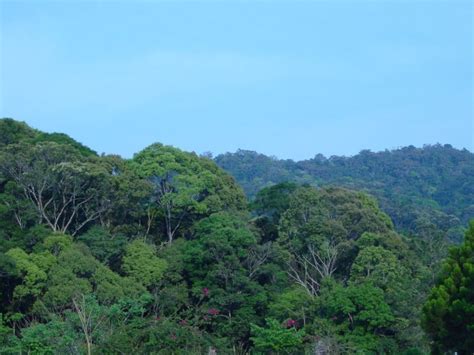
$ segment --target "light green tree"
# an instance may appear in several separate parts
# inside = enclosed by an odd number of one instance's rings
[[[14,292],[14,297],[19,300],[28,296],[37,297],[40,295],[46,285],[46,282],[48,277],[47,272],[54,262],[55,258],[50,254],[37,254],[39,255],[28,254],[20,248],[15,248],[8,251],[6,255],[12,258],[19,273],[22,279],[22,283],[16,286]]]
[[[167,267],[167,262],[164,260],[157,257],[154,246],[145,242],[144,240],[138,239],[132,242],[126,247],[122,267],[126,274],[138,281],[146,287],[151,287],[160,281]]]
[[[305,331],[295,329],[294,327],[286,328],[281,325],[276,319],[266,319],[267,327],[261,327],[251,323],[251,339],[257,351],[268,352],[274,351],[278,353],[288,354],[297,353],[301,348]]]

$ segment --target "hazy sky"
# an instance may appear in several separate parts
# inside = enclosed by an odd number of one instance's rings
[[[317,153],[353,155],[362,149],[382,150],[410,144],[447,143],[473,151],[473,6],[471,1],[258,1],[116,1],[1,1],[1,39],[0,116],[16,118],[42,130],[64,132],[99,152],[118,153],[127,157],[156,141],[199,152],[211,151],[215,154],[242,148],[286,158],[309,158]]]

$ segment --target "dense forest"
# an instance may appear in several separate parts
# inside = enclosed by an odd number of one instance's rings
[[[416,234],[431,234],[437,231],[447,235],[450,241],[460,242],[464,234],[464,228],[474,215],[474,154],[465,149],[458,150],[449,145],[436,144],[417,148],[411,146],[395,150],[376,153],[366,150],[352,157],[344,157],[334,156],[327,158],[320,154],[309,160],[295,162],[291,160],[280,160],[250,151],[240,150],[235,153],[229,153],[217,156],[215,160],[218,165],[235,177],[250,198],[254,197],[260,189],[279,183],[289,181],[320,187],[327,186],[339,186],[366,192],[376,197],[383,211],[389,215],[399,231]]]
[[[304,162],[283,161],[246,151],[218,156],[215,160],[156,142],[127,160],[115,155],[100,155],[64,134],[41,132],[13,119],[1,119],[0,128],[0,354],[409,354],[447,353],[470,354],[474,351],[474,220],[474,163],[474,154],[447,146],[410,147],[379,153],[365,151],[351,158],[317,156]]]

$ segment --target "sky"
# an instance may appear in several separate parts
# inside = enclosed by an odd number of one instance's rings
[[[48,132],[64,132],[100,153],[117,153],[127,158],[156,141],[189,151],[221,153],[245,148],[281,158],[308,159],[319,153],[326,155],[354,155],[364,148],[376,151],[410,145],[441,143],[474,151],[473,94],[473,3],[469,1],[416,0],[370,1],[180,1],[0,1],[0,117],[11,117]]]

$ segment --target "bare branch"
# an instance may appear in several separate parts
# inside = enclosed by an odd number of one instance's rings
[[[288,264],[289,269],[288,274],[294,281],[300,285],[312,296],[317,296],[319,292],[321,282],[324,278],[332,276],[336,269],[336,265],[338,254],[337,246],[329,242],[323,244],[318,251],[313,245],[308,245],[307,254],[301,255],[294,253],[293,258]]]

